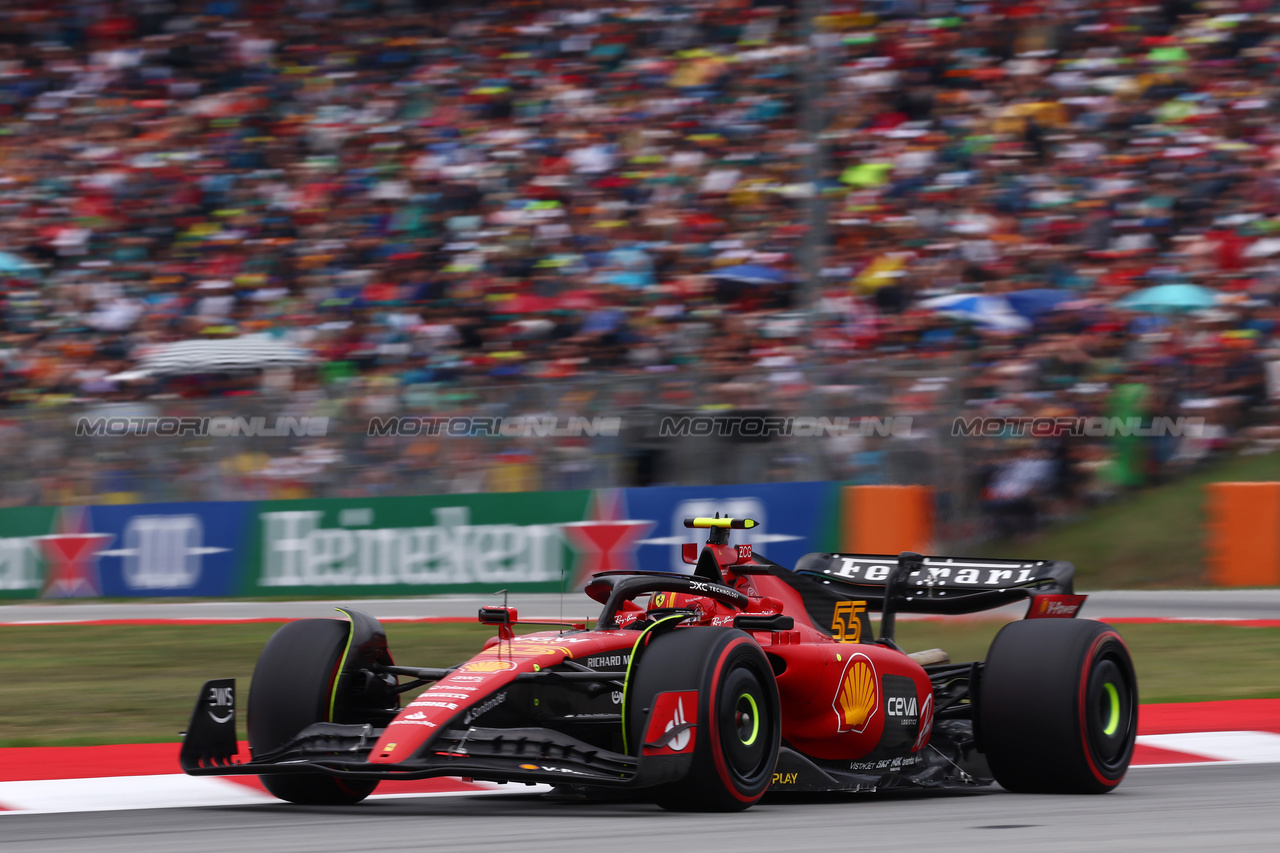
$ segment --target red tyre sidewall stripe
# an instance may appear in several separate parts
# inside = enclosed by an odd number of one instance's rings
[[[1096,651],[1109,639],[1113,639],[1127,649],[1122,638],[1116,632],[1106,632],[1095,638],[1088,651],[1081,678],[1079,693],[1079,716],[1083,750],[1087,765],[1097,781],[1109,787],[1114,787],[1123,780],[1125,772],[1115,779],[1111,779],[1103,775],[1094,762],[1089,741],[1086,703],[1087,699],[1087,683],[1093,667]]]
[[[708,699],[706,703],[710,740],[709,745],[711,749],[717,773],[725,787],[738,801],[745,803],[755,803],[763,794],[752,797],[744,796],[739,792],[730,774],[721,749],[719,737],[718,710],[716,706],[717,690],[723,662],[730,652],[742,644],[753,643],[752,638],[740,637],[731,641],[721,652],[714,665]]]

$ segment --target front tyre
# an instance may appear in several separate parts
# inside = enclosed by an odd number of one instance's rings
[[[983,669],[979,707],[979,732],[994,779],[1009,791],[1045,793],[1105,793],[1115,788],[1124,777],[1132,757],[1137,732],[1138,692],[1132,660],[1122,638],[1106,624],[1087,620],[1031,620],[1007,624],[994,639]]]
[[[350,624],[332,619],[307,619],[287,623],[273,634],[260,656],[254,671],[248,703],[248,736],[251,752],[256,756],[277,749],[313,723],[330,721],[338,670],[347,647]],[[260,775],[261,784],[274,796],[290,802],[315,805],[346,805],[362,801],[377,787],[377,780],[344,780],[320,773]]]
[[[629,732],[637,750],[651,709],[660,693],[695,690],[699,694],[692,766],[688,774],[680,780],[655,787],[652,791],[655,801],[666,809],[684,811],[739,811],[756,803],[769,787],[781,739],[780,701],[772,669],[760,646],[746,633],[734,629],[700,627],[678,629],[653,637],[641,655],[627,695]]]

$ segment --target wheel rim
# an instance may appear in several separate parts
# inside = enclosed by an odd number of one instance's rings
[[[1106,655],[1095,661],[1086,686],[1085,711],[1087,716],[1088,747],[1100,769],[1109,775],[1122,771],[1127,764],[1134,738],[1136,709],[1131,673],[1114,656]]]
[[[769,753],[770,734],[775,723],[770,712],[763,685],[757,673],[746,667],[738,667],[727,676],[719,693],[724,698],[719,704],[719,737],[721,750],[731,771],[743,782],[752,782],[768,769],[771,757]]]

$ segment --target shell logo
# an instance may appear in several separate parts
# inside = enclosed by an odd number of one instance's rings
[[[459,671],[464,672],[475,672],[492,673],[516,669],[516,664],[508,660],[479,660],[473,661],[462,666]]]
[[[838,731],[860,733],[864,732],[874,715],[879,704],[878,679],[871,659],[862,653],[852,655],[846,667],[837,694],[833,701],[833,707],[838,719]]]

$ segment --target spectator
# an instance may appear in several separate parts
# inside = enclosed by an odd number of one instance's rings
[[[940,433],[962,403],[1028,416],[1050,405],[1081,416],[1121,412],[1140,416],[1205,412],[1221,445],[1264,404],[1263,365],[1276,337],[1277,300],[1280,24],[1267,3],[1167,4],[1150,13],[1106,2],[832,5],[810,43],[794,6],[696,0],[676,7],[541,0],[526,3],[126,0],[106,4],[13,0],[0,11],[0,251],[3,296],[0,402],[37,443],[46,409],[286,398],[301,411],[537,412],[597,381],[634,405],[705,399],[712,405],[822,406],[827,389],[859,385],[853,406],[901,405]],[[531,465],[586,486],[582,446],[569,443],[548,454],[419,451],[416,444],[368,445],[356,434],[340,447],[261,464],[260,447],[240,455],[233,476],[306,493],[486,488],[493,482],[532,484]],[[149,348],[176,340],[270,333],[310,350],[319,365],[288,380],[219,376],[137,380],[129,370]],[[20,491],[25,502],[164,488],[235,492],[230,482],[204,483],[221,459],[177,466],[188,484],[174,485],[159,458],[133,471],[98,453],[73,467],[78,483],[51,476]],[[1065,289],[1072,298],[1034,316],[1032,328],[993,329],[921,308],[938,293],[1006,294],[1027,289]],[[1215,289],[1223,303],[1214,321],[1136,318],[1109,307],[1132,289],[1186,280]],[[871,480],[895,468],[893,442],[819,454],[788,446],[757,469],[788,477],[821,457]],[[892,399],[857,377],[921,360],[959,371],[956,383]],[[1141,437],[1109,448],[1118,483],[1136,485],[1180,455]],[[1053,449],[1050,493],[1069,512],[1073,466],[1096,469],[1092,443]],[[789,282],[728,284],[723,269],[750,264],[778,269]],[[1004,492],[1039,470],[1021,454],[997,461]],[[809,101],[812,46],[824,72],[817,106]],[[813,281],[800,282],[815,240],[825,257]],[[780,338],[776,329],[800,316],[806,335]],[[647,451],[644,477],[662,481],[662,462]],[[1140,395],[1118,377],[1142,375]],[[822,227],[809,232],[816,197]],[[363,465],[388,469],[343,478]]]

